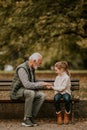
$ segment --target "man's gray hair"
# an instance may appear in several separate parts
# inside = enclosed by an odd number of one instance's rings
[[[37,53],[33,53],[29,58],[29,60],[34,60],[38,61],[39,58],[42,58],[42,55],[40,53],[36,52]]]

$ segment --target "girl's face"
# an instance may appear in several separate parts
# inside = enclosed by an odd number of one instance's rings
[[[59,75],[61,75],[64,71],[64,69],[63,68],[59,69],[56,67],[54,68],[56,73]]]

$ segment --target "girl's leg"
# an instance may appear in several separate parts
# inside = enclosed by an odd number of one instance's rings
[[[54,102],[56,110],[57,113],[61,111],[60,102],[60,101],[62,97],[63,96],[59,93],[55,95],[54,98]]]
[[[60,105],[60,100],[62,96],[61,94],[57,94],[54,96],[54,100],[56,111],[57,119],[57,123],[60,125],[63,123],[61,110]]]
[[[70,98],[71,98],[70,94],[66,93],[63,95],[63,98],[65,102],[65,109],[68,114],[70,111]]]
[[[64,124],[69,124],[70,120],[70,95],[67,93],[63,95],[63,96],[65,103],[65,109],[64,120]]]

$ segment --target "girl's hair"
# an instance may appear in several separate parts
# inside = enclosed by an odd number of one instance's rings
[[[56,62],[55,67],[57,67],[59,69],[63,68],[69,76],[70,74],[68,69],[68,65],[67,61],[58,61],[60,62]]]

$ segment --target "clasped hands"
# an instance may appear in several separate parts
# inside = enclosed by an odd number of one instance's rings
[[[44,87],[49,89],[53,88],[53,84],[51,83],[44,82],[42,83]]]

